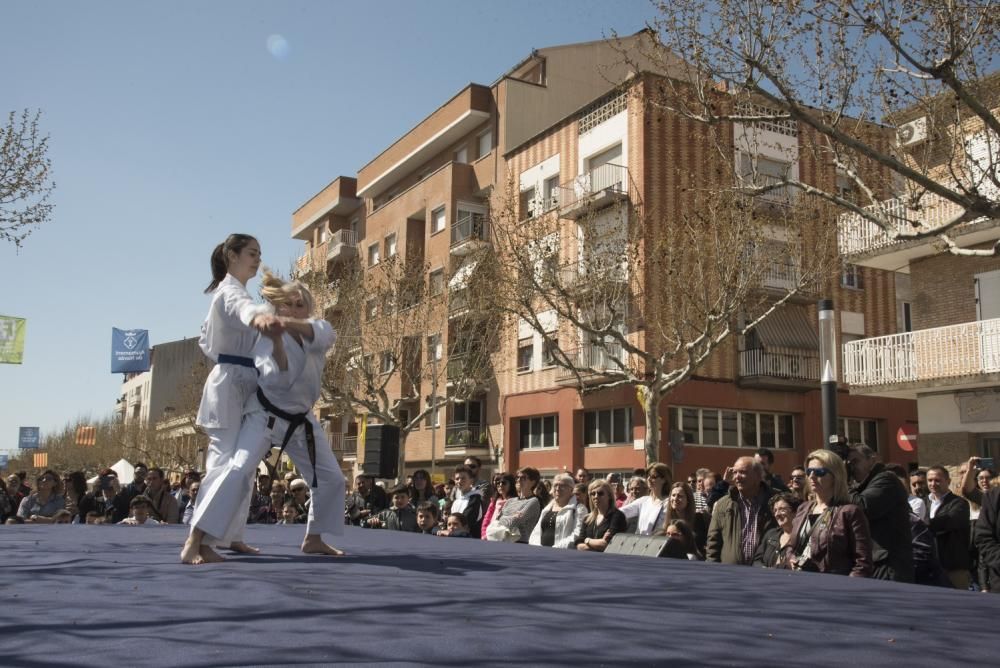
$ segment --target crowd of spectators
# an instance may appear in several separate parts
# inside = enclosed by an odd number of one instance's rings
[[[442,484],[434,485],[427,470],[417,470],[403,483],[387,489],[368,475],[357,476],[345,500],[345,522],[361,527],[600,552],[606,550],[618,533],[665,537],[674,548],[664,552],[692,560],[868,577],[986,592],[1000,590],[1000,480],[989,462],[973,457],[960,466],[908,470],[899,465],[884,465],[867,445],[836,445],[809,453],[804,464],[790,469],[787,483],[773,469],[773,454],[765,448],[739,458],[721,474],[702,468],[685,481],[675,481],[670,467],[656,462],[626,478],[617,473],[593,480],[586,468],[545,480],[532,466],[484,477],[480,460],[471,456]],[[67,523],[145,525],[189,523],[200,489],[200,474],[191,470],[172,486],[161,469],[137,463],[132,480],[122,484],[113,470],[102,470],[90,485],[82,472],[57,473],[45,469],[30,485],[25,474],[12,474],[0,481],[0,521],[6,524],[56,524]],[[263,472],[256,479],[248,511],[248,524],[305,524],[309,511],[309,484],[292,472],[280,479]]]

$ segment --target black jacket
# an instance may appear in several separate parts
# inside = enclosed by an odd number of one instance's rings
[[[766,532],[761,538],[753,559],[752,565],[756,567],[761,567],[774,568],[778,566],[778,562],[781,555],[780,539],[783,534],[781,527],[774,527]]]
[[[889,579],[902,582],[913,582],[914,576],[911,529],[909,520],[910,510],[907,491],[898,478],[880,463],[876,463],[865,480],[851,487],[851,502],[863,509],[868,520],[873,544],[872,558],[874,569],[873,577],[879,579]]]
[[[934,517],[929,520],[928,525],[936,536],[939,559],[942,567],[947,571],[968,569],[971,564],[969,547],[970,529],[970,505],[964,498],[948,492],[944,497]]]
[[[979,517],[975,524],[974,533],[974,541],[979,553],[980,567],[989,573],[991,583],[1000,583],[1000,488],[993,488],[984,496]]]

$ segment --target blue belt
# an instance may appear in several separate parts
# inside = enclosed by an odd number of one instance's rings
[[[223,364],[233,364],[250,368],[255,368],[254,360],[252,358],[234,355],[220,354],[218,357],[218,363]]]

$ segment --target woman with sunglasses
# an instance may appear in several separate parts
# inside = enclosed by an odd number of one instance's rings
[[[485,527],[481,539],[485,541],[488,540],[486,532],[490,525],[494,516],[498,515],[506,502],[510,499],[517,497],[516,484],[516,480],[514,475],[510,473],[498,473],[493,477],[492,486],[495,492],[483,517],[483,527]]]
[[[509,541],[513,539],[517,542],[526,543],[539,518],[542,506],[540,502],[539,487],[542,487],[540,472],[532,467],[523,467],[516,472],[515,478],[516,496],[508,499],[495,512],[490,525],[483,533],[488,536],[487,540],[495,540],[499,538]]]
[[[817,450],[808,454],[806,472],[812,499],[799,507],[792,525],[791,540],[786,553],[786,566],[793,569],[869,578],[872,573],[872,546],[868,522],[862,509],[850,503],[846,468],[842,459],[830,450]]]
[[[587,551],[604,552],[615,534],[627,531],[627,520],[623,512],[615,507],[613,489],[606,480],[596,480],[589,485],[588,490],[592,509],[585,519],[579,534],[575,536],[574,541],[578,550]]]
[[[57,474],[51,470],[45,470],[36,480],[36,491],[30,494],[22,500],[17,514],[26,523],[51,524],[57,511],[65,509],[65,500],[61,493],[61,483]]]
[[[649,465],[646,470],[646,477],[649,488],[649,494],[633,501],[622,505],[621,510],[627,519],[637,518],[635,534],[639,535],[648,536],[658,531],[662,532],[664,525],[664,519],[670,490],[673,485],[672,471],[664,464],[658,462]]]

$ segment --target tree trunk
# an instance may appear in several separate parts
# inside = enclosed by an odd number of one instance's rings
[[[640,395],[642,406],[644,411],[646,427],[645,442],[645,449],[647,465],[659,461],[658,451],[660,439],[659,408],[660,396],[650,386],[641,386]]]

